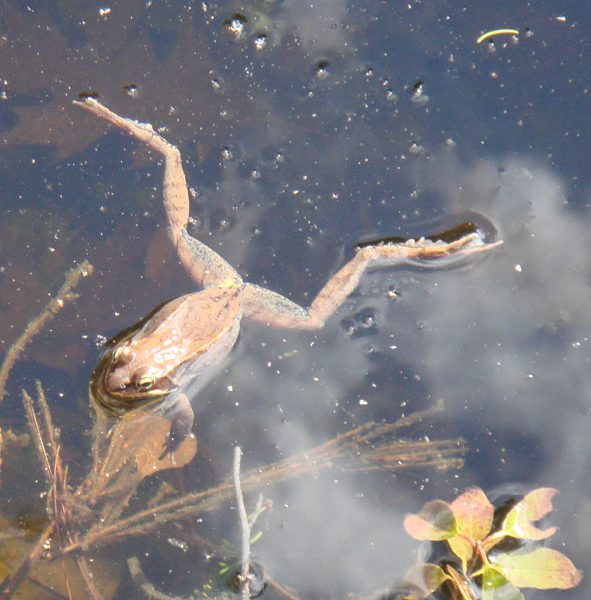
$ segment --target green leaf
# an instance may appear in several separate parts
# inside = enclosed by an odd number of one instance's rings
[[[491,558],[491,562],[500,570],[510,582],[519,587],[530,587],[540,589],[567,589],[577,586],[582,578],[582,574],[566,556],[560,552],[549,548],[538,548],[532,551],[519,551],[508,553],[501,553]]]
[[[482,600],[524,600],[524,596],[520,590],[506,579],[501,572],[494,568],[485,568],[482,579]]]
[[[553,527],[543,530],[533,525],[533,522],[537,521],[553,510],[553,506],[551,500],[558,490],[552,488],[538,488],[528,494],[509,511],[503,522],[502,530],[505,535],[521,539],[540,540],[548,538],[556,532],[557,528]]]
[[[455,535],[456,531],[456,523],[454,514],[449,504],[441,500],[435,500],[425,504],[421,512],[417,514],[407,514],[404,520],[404,527],[407,533],[414,538],[422,541],[426,540],[439,541],[447,539]]]
[[[405,575],[403,581],[414,585],[427,597],[437,590],[449,578],[445,573],[442,568],[437,565],[430,563],[425,563],[410,568]]]
[[[456,522],[458,535],[447,540],[451,550],[460,558],[465,569],[474,552],[474,543],[485,539],[489,533],[492,526],[494,514],[494,508],[480,488],[471,488],[455,499],[451,506]]]

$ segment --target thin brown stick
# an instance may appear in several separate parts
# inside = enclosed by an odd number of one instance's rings
[[[103,596],[99,591],[94,583],[92,574],[88,568],[88,564],[85,558],[79,555],[76,559],[80,572],[83,578],[86,585],[88,591],[92,600],[103,600]]]
[[[52,461],[58,463],[58,467],[61,468],[61,461],[58,460],[57,451],[57,445],[55,437],[55,429],[53,425],[51,414],[46,396],[40,380],[36,380],[37,401],[41,409],[41,416],[43,419],[43,424],[45,429],[46,437],[49,442],[48,446]]]
[[[29,426],[33,435],[36,450],[42,466],[48,490],[52,489],[54,485],[53,473],[51,465],[39,424],[33,405],[33,401],[25,389],[21,390],[23,402]]]
[[[54,298],[51,299],[41,314],[30,321],[24,331],[12,345],[8,351],[0,368],[0,403],[4,397],[6,392],[5,389],[7,380],[14,365],[24,350],[26,346],[40,330],[44,327],[46,323],[62,309],[67,302],[73,301],[79,296],[71,291],[71,290],[78,285],[80,278],[92,274],[93,268],[91,264],[87,261],[83,262],[70,270],[66,275],[64,283]]]

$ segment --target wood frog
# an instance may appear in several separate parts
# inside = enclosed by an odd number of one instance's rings
[[[114,414],[123,415],[134,409],[162,411],[171,421],[169,442],[165,452],[172,452],[191,431],[194,416],[190,401],[231,351],[237,339],[243,317],[277,328],[304,330],[319,330],[357,286],[364,271],[371,268],[382,268],[415,261],[428,261],[448,257],[459,257],[490,250],[501,242],[487,243],[477,231],[453,241],[409,240],[403,243],[379,243],[358,248],[354,257],[331,277],[307,309],[275,292],[244,281],[235,269],[208,246],[188,234],[187,229],[190,201],[179,150],[154,131],[151,125],[141,123],[119,116],[93,98],[87,98],[74,103],[132,135],[164,158],[163,198],[168,222],[168,235],[185,270],[202,290],[176,298],[156,309],[142,321],[114,339],[95,370],[91,384],[91,392],[96,401]]]

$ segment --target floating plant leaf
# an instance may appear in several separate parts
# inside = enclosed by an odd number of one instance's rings
[[[510,510],[503,522],[502,530],[505,535],[521,539],[540,540],[548,538],[556,532],[557,528],[553,527],[543,530],[533,525],[533,522],[537,521],[553,510],[553,506],[551,500],[558,490],[552,488],[539,488],[529,493]]]
[[[577,586],[582,578],[582,574],[566,556],[560,552],[549,548],[537,548],[533,551],[502,553],[494,556],[491,560],[497,568],[501,570],[508,580],[516,586],[521,587],[530,587],[540,589],[567,589]]]
[[[482,600],[524,600],[524,596],[522,592],[505,577],[500,571],[495,568],[488,567],[484,569],[482,580]]]
[[[449,505],[443,501],[437,500],[425,504],[420,514],[406,515],[403,526],[410,535],[420,540],[447,541],[449,547],[463,562],[460,570],[447,561],[440,566],[431,564],[416,567],[409,572],[413,583],[425,589],[427,596],[444,583],[451,591],[452,597],[464,600],[525,600],[519,588],[526,587],[541,589],[567,589],[578,586],[583,576],[569,558],[560,552],[549,548],[521,548],[515,551],[489,554],[492,548],[509,537],[538,541],[549,537],[556,531],[555,527],[540,529],[533,524],[553,510],[551,500],[558,490],[551,488],[539,488],[529,493],[512,507],[505,517],[500,528],[494,527],[494,507],[480,488],[472,488],[463,493]]]
[[[404,520],[404,527],[408,534],[414,538],[423,541],[428,540],[435,541],[439,541],[447,539],[455,535],[457,530],[454,514],[450,505],[440,499],[426,503],[420,513],[416,514],[407,514]]]
[[[484,493],[480,488],[471,488],[455,499],[451,506],[456,521],[458,535],[448,540],[450,548],[461,560],[465,569],[474,552],[474,542],[483,541],[489,534],[492,526],[494,514],[494,508]]]
[[[450,578],[439,565],[428,563],[412,566],[405,575],[404,581],[417,587],[427,597],[438,589],[444,582]]]

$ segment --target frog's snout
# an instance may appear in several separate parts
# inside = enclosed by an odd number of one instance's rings
[[[122,369],[116,369],[109,375],[107,381],[107,385],[108,389],[115,391],[119,391],[125,389],[130,383],[130,379],[125,374]]]
[[[119,391],[124,389],[129,386],[132,380],[129,375],[129,369],[124,368],[133,360],[135,353],[127,346],[120,346],[113,354],[111,364],[111,371],[107,378],[107,388],[113,391]]]

